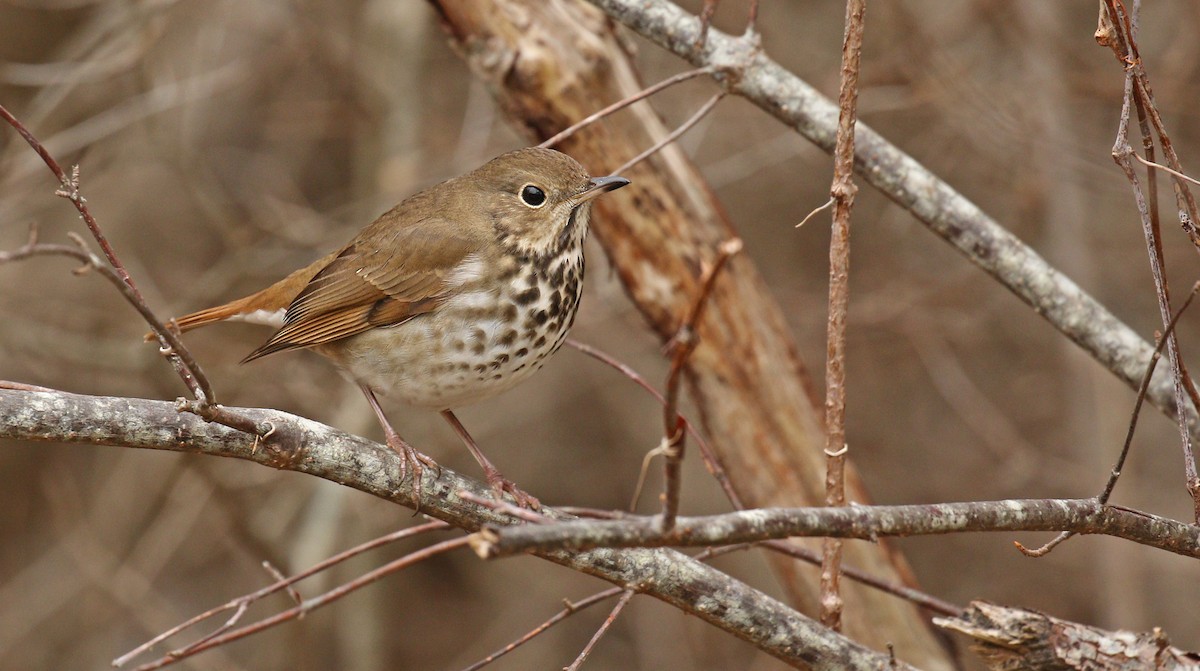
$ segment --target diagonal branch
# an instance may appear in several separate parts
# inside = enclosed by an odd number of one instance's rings
[[[859,175],[1002,284],[1129,386],[1136,389],[1154,347],[972,202],[869,127],[860,123],[856,129],[855,169]],[[721,71],[714,77],[730,92],[744,97],[828,152],[834,149],[838,111],[836,105],[747,41],[710,28],[703,49],[695,48],[701,31],[701,20],[666,0],[587,0],[617,21],[698,67],[715,66]],[[1147,399],[1168,416],[1177,417],[1172,379],[1166,371],[1155,374]],[[1196,413],[1185,407],[1192,436],[1200,436]]]

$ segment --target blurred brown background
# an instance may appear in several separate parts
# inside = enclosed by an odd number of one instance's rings
[[[248,294],[337,245],[401,197],[522,144],[444,41],[431,9],[421,2],[301,0],[291,2],[10,0],[0,3],[0,102],[22,118],[64,164],[80,162],[88,203],[155,309],[165,317]],[[316,479],[213,459],[119,449],[0,443],[0,668],[95,669],[163,629],[271,580],[259,565],[265,558],[286,573],[412,521],[407,511]],[[864,188],[854,214],[848,428],[852,453],[878,503],[1086,495],[1097,492],[1124,436],[1134,395],[1007,293],[882,197]],[[1094,44],[1096,2],[874,2],[868,11],[860,118],[938,172],[1148,337],[1159,324],[1141,235],[1128,185],[1110,159],[1123,77],[1110,52]],[[463,553],[423,564],[290,624],[180,665],[190,669],[461,668],[517,637],[560,606],[606,586],[534,558],[487,563]],[[1042,560],[1025,559],[999,534],[902,540],[925,590],[954,602],[985,598],[1113,628],[1165,627],[1178,646],[1200,648],[1194,605],[1200,598],[1195,562],[1108,539],[1076,538]],[[566,349],[533,381],[459,415],[504,472],[548,503],[621,508],[631,494],[642,454],[659,440],[657,405],[617,373]],[[792,226],[828,197],[829,159],[743,100],[728,99],[683,141],[721,196],[794,327],[797,341],[819,388],[824,354],[828,216]],[[171,399],[185,392],[169,368],[139,337],[146,328],[106,283],[70,274],[66,260],[42,259],[0,268],[0,377],[78,392]],[[187,337],[225,403],[276,407],[378,438],[380,433],[358,392],[315,355],[284,355],[241,367],[236,362],[269,335],[256,327],[231,324]],[[781,665],[701,623],[640,597],[594,652],[589,668],[775,669]],[[1148,4],[1139,43],[1162,111],[1185,167],[1197,162],[1200,5],[1182,1]],[[8,127],[0,128],[0,246],[18,247],[35,221],[47,242],[83,228],[34,154]],[[827,93],[835,93],[844,8],[839,2],[765,2],[761,20],[767,52]],[[658,383],[666,373],[662,355],[593,245],[586,299],[573,336],[615,354]],[[1115,501],[1187,520],[1177,433],[1172,424],[1148,409]],[[604,616],[603,605],[570,620],[492,669],[558,668],[570,662]],[[477,468],[436,414],[392,408],[393,422],[412,442],[453,468],[478,475]],[[711,84],[692,82],[653,99],[663,117],[680,122],[713,91]],[[1176,225],[1163,226],[1177,294],[1195,279],[1196,254]],[[685,474],[686,512],[724,511],[720,494],[694,462]],[[404,551],[394,548],[369,555],[302,588],[310,596]],[[742,555],[719,564],[770,593],[778,592],[760,557]],[[636,39],[647,83],[684,69],[679,61]],[[716,26],[740,33],[745,6],[725,0]],[[1181,323],[1184,356],[1197,352],[1198,314]],[[1164,189],[1164,215],[1175,209]]]

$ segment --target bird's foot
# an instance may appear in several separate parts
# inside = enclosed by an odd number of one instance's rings
[[[485,477],[498,499],[502,498],[505,493],[510,494],[516,501],[518,506],[531,510],[540,510],[541,504],[537,498],[517,487],[514,482],[506,478],[497,470],[493,469],[485,470]]]
[[[400,468],[401,481],[411,470],[416,510],[419,513],[423,486],[423,470],[427,467],[435,469],[438,478],[441,474],[441,466],[432,458],[418,451],[398,435],[393,432],[387,436],[387,444],[401,456]]]

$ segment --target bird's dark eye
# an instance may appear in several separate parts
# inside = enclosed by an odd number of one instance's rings
[[[532,184],[528,184],[523,186],[520,192],[520,198],[528,206],[535,208],[541,207],[546,201],[546,195],[542,189]]]

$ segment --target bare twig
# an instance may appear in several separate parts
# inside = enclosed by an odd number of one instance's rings
[[[1156,162],[1144,158],[1137,154],[1133,154],[1133,158],[1142,163],[1143,165],[1161,170],[1181,179],[1185,180],[1194,184],[1200,185],[1200,181],[1183,173]]]
[[[107,259],[110,266],[123,286],[122,295],[139,313],[152,329],[158,338],[161,350],[167,357],[189,390],[201,403],[216,403],[215,394],[206,376],[181,340],[164,325],[152,312],[90,211],[80,191],[79,169],[76,165],[69,176],[49,152],[25,125],[0,104],[0,116],[16,130],[36,152],[58,180],[60,187],[55,194],[70,200],[79,213]],[[100,268],[103,264],[90,264]]]
[[[680,489],[680,468],[685,447],[685,423],[678,410],[681,375],[688,358],[697,345],[696,329],[703,312],[705,304],[715,285],[716,278],[729,259],[740,251],[743,243],[736,237],[721,244],[716,258],[700,280],[700,288],[689,310],[675,336],[667,346],[672,349],[672,357],[666,385],[664,412],[664,433],[662,447],[665,456],[663,510],[661,518],[662,529],[668,530],[672,527],[677,514]]]
[[[430,558],[467,545],[467,538],[463,537],[441,542],[406,555],[360,576],[316,597],[306,600],[300,605],[243,627],[215,636],[207,637],[202,641],[179,650],[173,651],[155,661],[137,667],[136,671],[151,671],[170,665],[206,650],[232,642],[302,616],[306,613],[343,597],[382,578]]]
[[[695,425],[684,417],[683,421],[687,431],[699,448],[707,470],[717,482],[734,508],[740,510],[746,508],[734,488],[718,456],[700,432],[696,429]],[[642,376],[631,367],[599,349],[587,344],[568,338],[566,344],[589,356],[616,369],[652,395],[662,404],[666,403],[666,398]]]
[[[565,607],[557,613],[521,637],[477,662],[463,669],[463,671],[476,671],[499,658],[509,653],[573,614],[602,601],[606,600],[620,594],[629,594],[627,590],[617,587],[602,591],[575,602],[565,602]]]
[[[635,94],[610,105],[588,116],[544,141],[538,146],[545,148],[554,147],[580,130],[624,108],[659,92],[671,86],[693,78],[718,72],[716,67],[706,66],[674,75]],[[619,170],[612,174],[619,174]]]
[[[615,621],[627,603],[630,601],[634,594],[633,590],[627,590],[622,593],[620,598],[614,606],[605,620],[573,662],[567,667],[566,671],[578,671],[596,644],[607,631]]]
[[[690,117],[668,135],[615,170],[612,174],[624,174],[631,168],[659,151],[664,147],[673,142],[689,130],[713,109],[718,102],[725,96],[727,92],[721,91],[713,96]]]
[[[1171,321],[1172,315],[1161,238],[1158,230],[1156,201],[1148,202],[1130,157],[1135,153],[1129,143],[1129,118],[1131,108],[1136,105],[1140,119],[1152,118],[1165,152],[1169,144],[1148,91],[1148,85],[1133,38],[1132,27],[1122,4],[1116,0],[1105,0],[1110,21],[1115,28],[1114,35],[1116,39],[1115,47],[1128,65],[1125,69],[1125,93],[1117,135],[1112,151],[1113,160],[1120,166],[1131,186],[1140,217],[1148,251],[1161,319],[1165,330]],[[1197,473],[1191,433],[1185,416],[1181,412],[1178,421],[1184,458],[1185,482],[1193,501],[1193,517],[1200,523],[1200,478]],[[1190,399],[1185,391],[1184,370],[1175,333],[1165,331],[1166,349],[1171,368],[1176,407],[1185,408]],[[1175,183],[1181,204],[1187,204],[1185,183],[1176,178]],[[1143,138],[1148,143],[1149,130],[1143,129]],[[1149,190],[1153,199],[1153,181]]]
[[[859,69],[864,27],[865,0],[847,0],[839,101],[839,119],[834,158],[834,170],[831,192],[833,219],[830,247],[829,302],[827,337],[825,416],[826,433],[825,452],[826,458],[825,503],[828,507],[845,505],[845,466],[847,447],[845,436],[845,342],[849,295],[850,219],[857,187],[853,180],[854,132],[856,121]],[[842,548],[840,539],[828,538],[823,541],[823,556],[819,596],[821,622],[835,631],[841,630],[842,597],[840,591],[840,568]]]
[[[200,614],[158,635],[122,656],[112,661],[113,667],[121,667],[137,656],[145,652],[155,645],[220,613],[230,610],[236,610],[235,614],[220,628],[199,642],[202,642],[231,628],[251,604],[279,591],[285,589],[291,590],[292,585],[358,555],[381,546],[424,533],[451,528],[442,521],[435,521],[387,534],[337,554],[322,561],[307,569],[287,578],[280,578],[274,583],[252,593],[241,596],[217,607]]]
[[[1148,366],[1136,399],[1125,441],[1118,459],[1113,468],[1109,479],[1104,489],[1096,499],[1101,503],[1107,503],[1122,471],[1134,436],[1141,407],[1155,367],[1159,359],[1163,344],[1174,331],[1181,317],[1192,303],[1200,289],[1200,282],[1196,282],[1193,286],[1183,304],[1172,318],[1163,335],[1159,337],[1152,359]]]
[[[914,588],[884,580],[852,566],[843,565],[841,570],[844,577],[906,600],[933,612],[949,615],[956,615],[962,611],[960,607]],[[754,544],[753,547],[762,547],[777,553],[783,554],[820,567],[822,560],[821,556],[814,552],[785,541],[772,540]]]
[[[1167,340],[1166,336],[1173,332],[1181,317],[1193,301],[1200,289],[1200,282],[1196,282],[1184,302],[1173,317],[1165,333],[1157,339],[1157,344],[1142,380],[1131,416],[1124,444],[1117,460],[1110,472],[1109,478],[1103,490],[1095,499],[1101,504],[1106,504],[1115,488],[1130,450],[1144,399],[1155,369],[1161,357],[1161,351]],[[1061,533],[1045,545],[1035,549],[1031,549],[1016,541],[1014,543],[1018,550],[1028,556],[1037,558],[1045,555],[1076,533],[1068,531]]]

